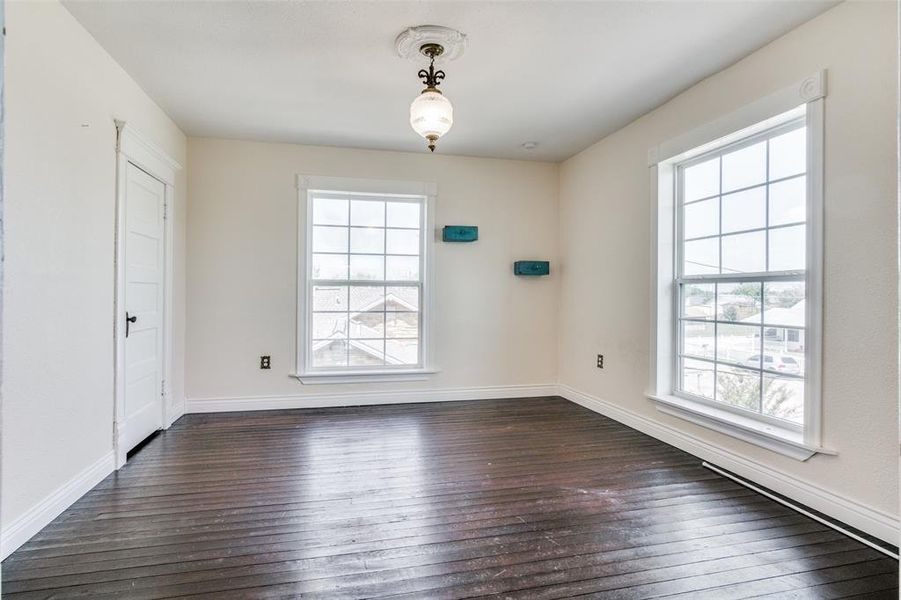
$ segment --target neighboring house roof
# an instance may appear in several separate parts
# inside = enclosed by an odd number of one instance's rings
[[[709,304],[705,304],[701,305],[687,306],[685,309],[685,316],[696,318],[710,318],[714,316],[715,312],[715,308]]]
[[[753,306],[757,304],[758,300],[745,294],[731,294],[721,293],[719,296],[719,304],[723,306],[728,305],[734,305]]]
[[[319,340],[313,344],[313,352],[326,347],[331,344],[337,342],[346,342],[353,348],[361,351],[382,361],[382,355],[370,346],[366,345],[365,340],[348,340],[342,337],[337,337],[338,333],[335,337],[324,340]],[[402,360],[386,353],[384,359],[387,364],[398,365],[409,364]],[[377,339],[374,341],[380,341]]]
[[[716,302],[712,298],[700,304],[689,305],[685,307],[685,315],[689,317],[700,318],[712,318],[717,314],[718,310]],[[727,306],[748,307],[755,307],[757,304],[757,300],[747,295],[739,294],[721,294],[718,299],[719,309]],[[718,311],[721,315],[722,310]]]
[[[357,312],[351,313],[350,317],[352,321],[354,316],[364,312],[371,312],[376,307],[382,304],[388,304],[389,302],[393,302],[401,306],[404,310],[417,312],[417,307],[404,300],[403,298],[392,293],[387,293],[383,301],[382,299],[377,299],[366,305]]]
[[[373,328],[368,326],[355,318],[368,312],[372,312],[377,307],[384,304],[395,303],[405,310],[413,312],[417,311],[417,307],[394,294],[389,293],[382,299],[377,299],[366,305],[358,311],[350,313],[349,319],[354,329],[354,336],[379,339],[383,336]],[[335,331],[328,338],[314,342],[312,348],[314,352],[338,341],[347,341],[354,348],[381,360],[382,356],[379,352],[368,345],[362,340],[347,340],[347,331]],[[403,359],[390,355],[386,352],[384,358],[387,364],[407,364]]]
[[[382,359],[381,354],[376,350],[366,344],[366,340],[348,340],[343,337],[337,337],[343,334],[336,333],[332,338],[318,341],[313,344],[313,352],[326,347],[331,344],[337,342],[344,342],[349,343],[351,347],[361,351],[380,360]],[[409,363],[386,352],[384,358],[386,364],[398,365],[409,364]],[[374,341],[380,341],[377,337]]]
[[[806,310],[806,301],[803,299],[792,306],[787,308],[779,307],[765,309],[765,319],[768,324],[802,328],[805,326]],[[759,315],[753,315],[742,320],[742,322],[748,322],[759,323]]]

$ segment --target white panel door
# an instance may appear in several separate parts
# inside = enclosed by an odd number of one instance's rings
[[[163,425],[162,413],[164,262],[164,232],[165,184],[128,162],[126,177],[124,260],[124,313],[121,317],[126,319],[126,336],[124,342],[124,412],[120,427],[120,442],[126,452]]]

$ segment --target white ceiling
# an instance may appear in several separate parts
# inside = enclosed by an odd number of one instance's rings
[[[444,67],[448,75],[441,88],[454,105],[455,127],[438,145],[439,153],[558,161],[571,156],[706,77],[834,5],[834,1],[772,1],[634,2],[465,2],[461,1],[409,2],[268,2],[67,0],[65,6],[188,135],[425,152],[425,143],[408,126],[408,106],[422,87],[415,73],[421,66],[395,56],[394,37],[408,25],[437,24],[459,29],[469,36],[467,52]],[[519,147],[524,141],[537,141],[540,146],[530,152]]]

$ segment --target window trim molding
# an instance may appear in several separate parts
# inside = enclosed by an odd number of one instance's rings
[[[682,162],[694,156],[707,152],[713,148],[725,145],[732,141],[752,135],[755,131],[762,131],[776,125],[779,121],[773,118],[807,103],[808,112],[814,102],[826,98],[826,79],[827,71],[824,69],[727,114],[655,146],[648,150],[648,166],[652,167],[664,162]]]
[[[434,221],[437,187],[436,183],[393,180],[372,179],[296,174],[297,198],[297,225],[296,272],[297,276],[296,305],[295,370],[290,375],[304,384],[335,384],[416,381],[424,380],[439,371],[434,365],[434,293]],[[421,365],[376,369],[355,369],[337,370],[333,372],[307,370],[306,361],[307,302],[309,295],[310,241],[307,234],[307,226],[310,212],[309,191],[323,190],[366,194],[420,196],[424,197],[423,207],[425,214],[421,231],[424,275],[421,281],[422,294],[420,312],[421,318],[420,327]]]
[[[704,403],[694,402],[679,396],[648,396],[657,403],[657,407],[660,412],[666,413],[765,448],[800,461],[805,461],[817,453],[836,455],[835,451],[805,443],[802,433],[783,428],[749,417],[742,418],[729,411]]]
[[[804,79],[710,122],[651,148],[648,153],[651,212],[651,365],[647,397],[657,403],[658,410],[797,459],[805,460],[816,453],[835,453],[822,447],[822,382],[823,226],[824,102],[826,95],[826,71],[822,70]],[[678,396],[673,391],[676,350],[675,322],[678,298],[673,284],[676,272],[677,234],[675,179],[677,164],[786,122],[791,112],[805,104],[808,154],[807,176],[807,266],[805,279],[807,296],[804,425],[801,439],[789,429],[774,428],[766,433],[749,430],[744,417]]]

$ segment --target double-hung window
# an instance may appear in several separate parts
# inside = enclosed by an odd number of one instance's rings
[[[800,459],[820,451],[819,424],[820,301],[822,136],[822,94],[814,94],[813,105],[798,96],[799,85],[783,93],[782,102],[796,106],[775,112],[773,97],[661,147],[669,156],[653,164],[657,195],[657,266],[655,358],[651,395],[661,410]],[[730,131],[730,124],[745,125]]]
[[[679,394],[792,428],[801,428],[804,414],[806,291],[806,128],[803,116],[677,165],[678,233],[676,292],[679,301],[675,335],[678,345],[675,391]]]
[[[347,179],[301,177],[301,209],[304,213],[300,260],[302,282],[299,292],[298,373],[302,381],[311,382],[385,376],[424,373],[428,368],[428,303],[429,259],[427,229],[430,199],[435,193],[425,184]]]

